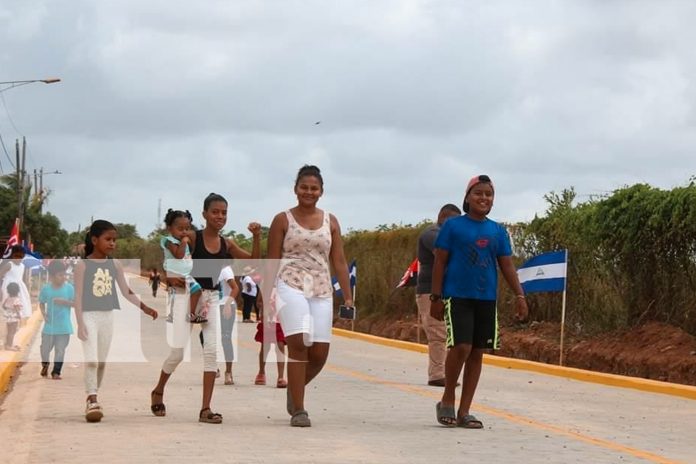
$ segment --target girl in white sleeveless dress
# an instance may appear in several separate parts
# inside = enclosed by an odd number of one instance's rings
[[[22,303],[21,316],[23,320],[29,318],[32,313],[31,301],[29,292],[24,280],[25,267],[22,263],[25,254],[22,246],[14,246],[12,250],[9,260],[4,261],[0,268],[0,279],[2,279],[2,287],[0,293],[2,298],[6,297],[7,293],[6,289],[10,282],[14,282],[18,284],[20,288],[19,297]]]

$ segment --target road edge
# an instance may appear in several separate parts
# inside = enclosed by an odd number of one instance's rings
[[[692,386],[619,375],[597,372],[575,368],[552,365],[543,363],[494,355],[484,355],[484,363],[490,365],[502,368],[531,371],[536,373],[561,377],[579,381],[594,383],[622,388],[626,388],[681,397],[696,401],[696,387]],[[422,353],[428,353],[428,346],[406,341],[390,339],[373,335],[336,328],[332,328],[333,334],[335,335],[389,347]]]
[[[17,372],[18,368],[23,361],[32,342],[43,320],[40,311],[35,310],[27,321],[26,325],[22,327],[15,337],[18,341],[17,345],[21,347],[21,350],[13,353],[10,357],[9,361],[4,361],[0,362],[0,396],[4,395],[8,390],[12,380]]]

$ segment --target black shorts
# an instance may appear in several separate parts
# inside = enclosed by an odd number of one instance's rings
[[[496,301],[452,297],[444,300],[445,310],[445,318],[447,333],[447,347],[452,347],[461,344],[467,344],[478,349],[499,349],[499,338],[497,318],[497,308]]]

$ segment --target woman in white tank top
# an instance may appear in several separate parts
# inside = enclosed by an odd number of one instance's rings
[[[333,265],[347,305],[352,306],[352,296],[339,223],[334,216],[316,207],[323,192],[323,181],[319,168],[306,165],[299,170],[294,189],[298,202],[297,206],[276,215],[271,224],[268,241],[268,258],[281,260],[276,283],[278,316],[286,338],[289,356],[288,371],[287,410],[292,417],[291,426],[307,427],[311,425],[304,403],[305,387],[322,369],[328,357],[333,315],[333,293],[329,263]]]

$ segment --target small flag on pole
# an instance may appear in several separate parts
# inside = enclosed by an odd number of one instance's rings
[[[558,251],[546,253],[533,257],[522,265],[517,271],[519,280],[525,293],[546,292],[564,292],[566,287],[567,263],[567,250]]]
[[[419,263],[417,258],[415,258],[408,267],[404,273],[400,281],[395,288],[397,288],[416,286],[417,282],[418,268]]]
[[[19,219],[16,219],[12,229],[8,240],[6,249],[4,251],[2,258],[9,258],[12,247],[20,243],[19,230]]]
[[[353,260],[348,267],[348,271],[351,289],[353,294],[355,294],[355,289],[357,281],[357,275],[356,260]],[[337,296],[342,298],[343,294],[336,276],[332,276],[332,284],[335,292]]]

